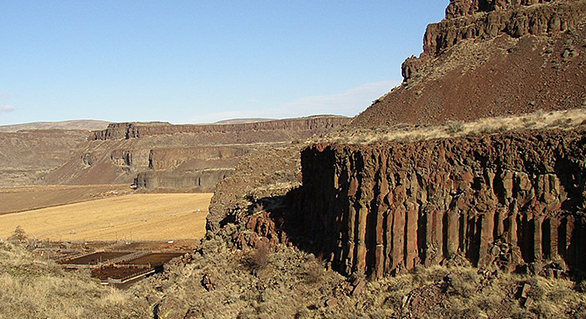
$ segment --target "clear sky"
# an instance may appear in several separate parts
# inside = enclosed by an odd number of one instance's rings
[[[200,123],[232,118],[253,117],[280,118],[329,113],[354,116],[366,108],[375,99],[401,82],[400,65],[407,56],[420,54],[426,24],[442,20],[448,0],[376,1],[314,0],[148,1],[116,0],[80,1],[0,0],[0,125],[39,121],[56,121],[78,119],[97,119],[111,121],[168,121],[174,123]]]

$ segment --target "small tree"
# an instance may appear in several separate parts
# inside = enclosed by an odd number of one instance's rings
[[[9,237],[8,238],[9,241],[13,241],[24,242],[28,240],[28,237],[26,233],[23,228],[19,225],[18,225],[11,236]]]

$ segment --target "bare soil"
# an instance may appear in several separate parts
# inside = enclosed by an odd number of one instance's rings
[[[37,209],[88,201],[103,198],[121,195],[130,193],[132,189],[127,185],[92,185],[90,186],[32,186],[10,187],[0,187],[0,201],[2,204],[0,207],[0,215]]]

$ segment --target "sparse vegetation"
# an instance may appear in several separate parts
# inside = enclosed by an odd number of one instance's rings
[[[149,306],[146,300],[135,297],[132,293],[102,286],[97,282],[91,279],[87,273],[66,273],[57,265],[51,261],[34,257],[17,244],[5,243],[0,243],[0,286],[2,290],[0,294],[0,319],[11,319],[15,318],[24,319],[49,318],[63,319],[76,318],[149,318]]]
[[[277,244],[270,256],[270,260],[259,275],[249,271],[249,265],[240,262],[248,252],[235,250],[221,236],[205,241],[205,247],[198,253],[194,255],[191,263],[171,269],[167,275],[142,282],[132,289],[140,296],[147,296],[152,303],[160,305],[159,312],[168,314],[168,318],[209,318],[367,318],[502,318],[506,317],[527,318],[553,317],[558,318],[579,318],[580,311],[586,308],[585,295],[574,290],[572,281],[563,279],[550,279],[502,273],[487,273],[471,267],[452,267],[435,266],[428,268],[418,267],[411,273],[367,282],[361,294],[351,295],[350,281],[331,270],[326,270],[313,256],[296,248]],[[518,295],[519,289],[526,284],[531,285],[530,302],[524,302]],[[199,283],[205,275],[214,278],[216,288],[209,291]],[[153,292],[152,287],[161,287],[160,291]]]
[[[541,109],[533,113],[520,116],[498,117],[481,119],[473,122],[449,121],[443,126],[422,127],[403,125],[397,125],[375,130],[344,130],[328,134],[311,142],[318,142],[368,144],[387,141],[410,142],[440,138],[471,136],[511,131],[520,131],[532,129],[562,129],[567,130],[582,126],[586,123],[586,107],[582,107],[571,110],[559,111],[546,113]]]
[[[463,131],[464,129],[464,123],[460,121],[450,121],[446,122],[446,130],[448,133],[449,134],[453,136]]]

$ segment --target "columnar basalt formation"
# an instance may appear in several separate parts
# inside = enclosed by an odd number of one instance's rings
[[[184,172],[164,171],[150,171],[140,172],[135,179],[134,184],[137,187],[141,187],[149,189],[166,188],[192,188],[201,191],[211,191],[216,184],[233,174],[234,170],[233,168],[226,168],[222,169],[210,169],[195,171]]]
[[[412,269],[419,264],[427,266],[465,259],[479,267],[496,267],[510,271],[529,266],[539,272],[541,266],[553,261],[572,270],[586,270],[586,255],[582,252],[586,247],[586,131],[557,131],[508,133],[487,136],[405,143],[389,142],[372,145],[339,145],[317,144],[302,151],[303,197],[301,212],[307,235],[324,244],[324,251],[335,268],[347,274],[356,273],[379,277]]]
[[[206,146],[187,148],[171,148],[151,149],[149,156],[149,168],[156,170],[166,170],[179,168],[187,164],[191,167],[202,168],[210,168],[221,167],[227,165],[230,167],[236,166],[238,159],[253,150],[253,146]]]

